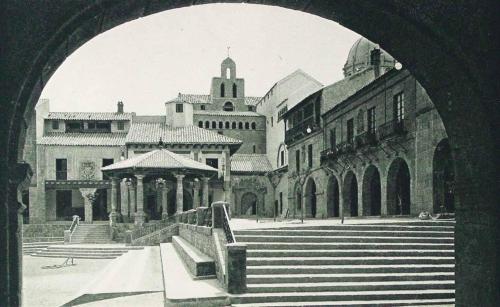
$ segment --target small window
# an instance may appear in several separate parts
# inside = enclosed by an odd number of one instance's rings
[[[214,168],[218,169],[218,159],[216,158],[207,158],[206,161],[206,165],[208,165]]]
[[[300,150],[296,150],[296,158],[295,156],[296,160],[296,169],[297,173],[300,172]]]
[[[208,129],[210,128],[210,122],[209,121],[205,121],[205,128]]]
[[[118,121],[117,124],[117,129],[120,130],[124,130],[124,122],[122,121]]]
[[[56,180],[67,180],[67,159],[56,159]]]
[[[335,128],[330,130],[330,149],[334,149],[336,146],[336,130]]]
[[[238,123],[238,128],[241,129],[243,129],[243,123],[241,122]]]
[[[226,111],[234,111],[234,107],[232,103],[228,101],[228,102],[225,103],[223,107],[223,110]]]
[[[247,121],[245,124],[245,129],[249,129],[249,124]]]
[[[212,121],[212,129],[216,129],[217,127],[217,122],[216,121]]]
[[[273,127],[273,123],[274,121],[273,116],[271,116],[271,127]]]
[[[256,153],[256,145],[254,145],[252,146],[253,150],[253,153]]]
[[[367,114],[367,126],[369,133],[373,134],[375,133],[376,125],[376,119],[375,115],[376,115],[375,111],[375,107],[371,107],[373,108],[368,109]]]
[[[280,166],[284,166],[285,162],[285,152],[283,149],[280,153]]]
[[[54,130],[58,130],[59,128],[59,121],[53,120],[52,123],[52,129]]]
[[[221,97],[225,97],[225,86],[223,82],[220,86],[220,95]]]
[[[313,146],[314,145],[310,144],[308,146],[308,167],[311,168],[312,168],[313,164]]]
[[[236,98],[237,96],[237,86],[234,82],[233,85],[232,90],[233,98]]]
[[[254,122],[252,122],[251,125],[252,130],[256,130],[256,123]]]
[[[401,122],[404,118],[404,112],[405,114],[404,105],[404,93],[402,92],[394,96],[394,111],[393,109],[394,115],[393,114],[395,122]]]
[[[231,129],[236,129],[237,127],[237,123],[236,122],[232,122],[231,127],[233,128]]]
[[[225,128],[228,129],[230,128],[230,123],[229,122],[225,122]]]
[[[354,120],[352,118],[347,121],[347,142],[352,144],[354,141]]]
[[[206,106],[205,105],[201,105],[200,108],[201,110],[205,110],[206,108]]]
[[[203,128],[203,122],[201,121],[199,121],[198,126],[201,128]]]
[[[176,113],[183,113],[183,104],[176,104]]]
[[[253,112],[254,111],[254,107],[252,106],[248,106],[248,111],[249,111]]]
[[[218,123],[219,129],[223,129],[223,122],[221,121],[219,121],[219,125]]]
[[[231,72],[230,68],[226,68],[226,79],[230,79],[231,77]]]

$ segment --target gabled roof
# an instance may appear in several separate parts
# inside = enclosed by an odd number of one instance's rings
[[[214,110],[215,111],[205,110],[197,110],[192,112],[194,115],[198,115],[219,116],[237,116],[258,117],[263,117],[265,116],[258,113],[249,111],[231,111],[233,112]]]
[[[126,133],[49,133],[39,139],[37,142],[38,145],[49,145],[72,146],[121,146],[125,145]]]
[[[132,113],[103,112],[51,112],[47,114],[47,119],[62,120],[131,120],[133,115]]]
[[[167,170],[165,169],[176,170],[192,170],[217,173],[219,171],[212,167],[175,153],[165,149],[157,149],[113,164],[101,168],[102,171],[113,171],[131,169],[160,169]]]
[[[178,93],[180,94],[175,98],[169,101],[168,102],[168,103],[179,102],[184,102],[194,104],[210,104],[212,103],[212,99],[211,95],[188,94],[186,94]],[[257,104],[261,97],[247,96],[246,96],[244,101],[245,105],[249,105],[253,106]]]
[[[162,123],[133,123],[130,128],[126,139],[126,143],[151,144],[157,144],[161,138],[163,142],[167,144],[171,143],[178,144],[215,144],[238,145],[242,144],[242,141],[226,136],[217,133],[212,131],[194,126],[190,126],[175,128],[171,128]]]
[[[270,162],[265,154],[235,154],[231,156],[231,172],[257,173],[265,173],[273,170]]]

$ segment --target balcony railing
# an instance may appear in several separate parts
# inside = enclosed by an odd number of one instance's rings
[[[293,142],[293,141],[301,138],[308,134],[312,133],[319,129],[319,126],[315,123],[314,118],[309,118],[311,119],[306,120],[290,129],[285,132],[285,143]],[[307,131],[309,127],[310,131]]]
[[[67,180],[67,171],[56,171],[56,180]]]
[[[323,150],[320,154],[320,159],[321,163],[323,163],[327,161],[336,159],[338,157],[338,153],[336,148],[331,148],[329,149]]]
[[[380,126],[378,130],[378,136],[380,140],[399,135],[405,135],[408,130],[408,122],[407,118],[402,120],[396,120],[390,121]]]
[[[352,142],[343,142],[338,144],[336,149],[338,154],[338,155],[347,154],[354,152],[354,143]]]
[[[377,138],[375,133],[371,131],[367,131],[365,132],[360,134],[355,137],[356,148],[361,148],[365,146],[373,146],[377,144]]]

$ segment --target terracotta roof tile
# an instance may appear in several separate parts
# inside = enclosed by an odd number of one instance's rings
[[[210,95],[189,94],[185,94],[179,93],[179,96],[169,101],[170,102],[185,102],[195,104],[210,104],[212,103],[212,99]],[[254,106],[258,103],[261,98],[261,97],[260,97],[249,96],[245,97],[245,105],[249,105]]]
[[[51,112],[47,114],[47,119],[68,120],[131,120],[133,115],[130,113],[125,113],[103,112]]]
[[[234,154],[231,158],[231,172],[241,172],[260,173],[272,171],[272,167],[267,157],[267,155],[263,154]]]
[[[36,144],[43,145],[50,145],[73,146],[121,146],[125,145],[126,133],[48,133],[39,140]]]

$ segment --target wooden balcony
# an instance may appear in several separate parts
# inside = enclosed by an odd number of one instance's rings
[[[365,132],[360,134],[355,137],[355,140],[356,148],[361,148],[367,146],[373,146],[377,145],[377,137],[375,133],[371,131],[367,131]]]
[[[304,137],[309,134],[313,133],[320,129],[319,125],[315,124],[314,118],[311,118],[307,120],[286,131],[285,132],[285,143],[288,144],[298,140]],[[310,131],[308,133],[308,129],[309,127]]]
[[[381,140],[396,136],[400,136],[405,135],[408,131],[409,122],[407,118],[402,120],[396,120],[390,121],[382,125],[378,128],[378,136],[379,140]]]

